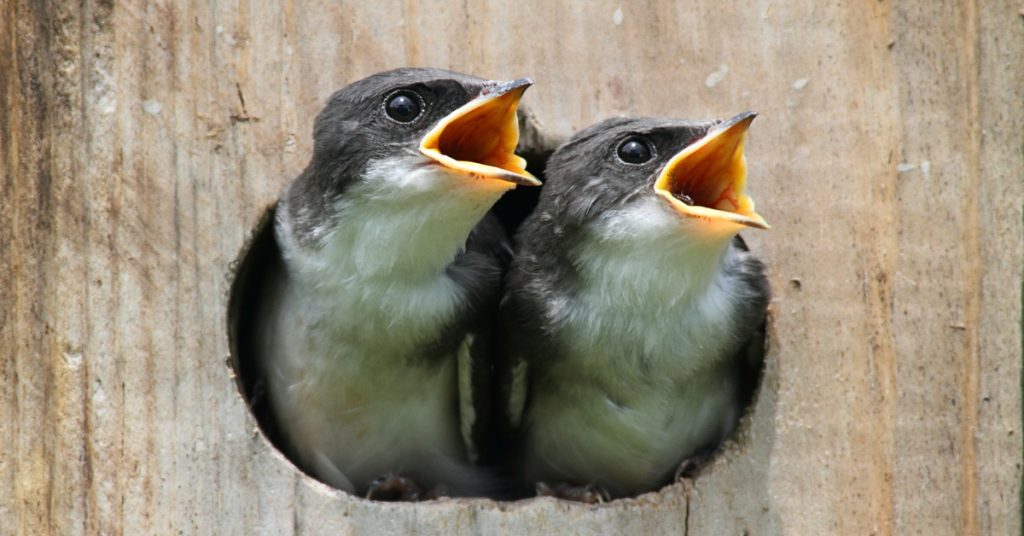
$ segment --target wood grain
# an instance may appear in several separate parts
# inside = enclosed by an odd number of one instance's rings
[[[1024,25],[1019,3],[906,0],[754,2],[436,2],[60,2],[0,1],[0,534],[745,534],[1020,534],[1021,528],[1022,403],[1022,269],[1024,258]],[[757,109],[748,147],[751,192],[774,229],[745,236],[769,265],[775,295],[765,382],[738,440],[694,482],[595,508],[542,499],[503,504],[480,500],[414,505],[375,504],[339,494],[301,475],[260,436],[232,381],[225,324],[231,266],[256,221],[309,158],[312,119],[330,92],[367,74],[401,65],[432,65],[495,78],[534,77],[526,102],[554,137],[614,114],[710,118]]]

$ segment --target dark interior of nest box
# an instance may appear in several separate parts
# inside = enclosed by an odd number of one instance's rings
[[[230,362],[239,391],[255,418],[261,431],[272,444],[306,474],[315,477],[292,453],[274,418],[266,397],[263,378],[255,361],[254,338],[243,335],[252,332],[261,293],[269,276],[284,268],[280,250],[276,241],[273,228],[275,209],[272,205],[259,221],[235,264],[228,310],[228,328],[231,357]],[[509,192],[495,205],[494,210],[504,225],[510,237],[536,205],[541,188],[518,188]],[[523,133],[518,151],[529,163],[526,169],[543,181],[545,164],[557,144],[553,139],[535,131],[535,121],[520,122]],[[755,340],[748,348],[748,370],[744,371],[742,388],[744,415],[748,413],[761,380],[765,347],[764,330],[762,325],[760,340]]]

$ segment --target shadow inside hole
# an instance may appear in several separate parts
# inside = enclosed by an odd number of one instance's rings
[[[259,221],[238,259],[231,286],[228,311],[228,328],[231,362],[237,387],[257,422],[260,429],[270,442],[290,460],[306,473],[311,474],[308,469],[302,466],[285,440],[273,416],[266,394],[266,384],[257,361],[257,338],[251,335],[256,331],[257,314],[260,310],[260,300],[262,291],[277,274],[283,273],[284,268],[280,249],[275,239],[274,224],[276,205],[270,207]]]
[[[769,310],[765,318],[752,336],[751,339],[740,353],[737,365],[740,371],[739,377],[738,396],[739,406],[741,410],[738,421],[743,421],[749,414],[762,386],[765,367],[765,358],[770,342],[767,333],[767,326],[771,314]],[[735,437],[735,430],[731,435]]]
[[[543,182],[547,161],[564,139],[547,134],[529,109],[521,106],[518,114],[520,137],[516,152],[527,161],[526,169]],[[509,238],[513,238],[516,230],[537,205],[542,188],[524,187],[507,191],[492,209],[502,223]]]
[[[318,477],[301,462],[276,422],[267,397],[265,381],[257,361],[257,337],[251,336],[256,330],[256,316],[261,306],[261,294],[271,281],[279,279],[285,269],[274,231],[275,206],[271,206],[261,218],[238,259],[230,292],[227,323],[232,367],[238,389],[265,437],[297,467],[312,478]],[[737,418],[737,429],[745,424],[763,377],[767,340],[764,322],[735,361],[740,371],[738,401],[742,410]],[[557,145],[557,139],[541,135],[531,116],[527,116],[526,122],[521,118],[522,137],[518,153],[528,160],[527,170],[543,181],[545,164]],[[541,188],[517,188],[504,195],[495,206],[494,210],[511,238],[522,222],[536,208]],[[727,443],[738,436],[735,429],[722,444],[711,446],[706,462],[712,461]],[[694,477],[709,463],[702,463],[683,476]]]
[[[521,187],[506,192],[493,207],[494,212],[502,223],[507,234],[511,240],[517,229],[536,206],[539,200],[541,188],[533,187]],[[520,155],[527,159],[527,170],[542,181],[544,180],[543,171],[552,151],[519,151]]]

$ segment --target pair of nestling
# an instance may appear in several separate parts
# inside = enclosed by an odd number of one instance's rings
[[[754,114],[719,122],[617,118],[586,128],[557,149],[548,160],[539,204],[515,234],[514,248],[491,208],[505,192],[519,186],[542,186],[515,152],[518,140],[517,104],[531,81],[495,82],[435,69],[401,69],[370,76],[335,93],[315,121],[312,161],[282,194],[274,227],[284,266],[262,290],[256,345],[270,407],[294,459],[308,471],[337,488],[375,498],[487,495],[500,496],[536,486],[563,496],[588,499],[636,494],[668,482],[681,466],[714,448],[737,423],[746,368],[745,347],[763,323],[769,293],[762,266],[736,236],[743,227],[767,227],[745,192],[744,134]]]

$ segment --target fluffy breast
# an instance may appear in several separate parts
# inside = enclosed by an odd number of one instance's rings
[[[542,308],[550,347],[559,349],[558,355],[536,356],[528,417],[527,462],[534,477],[602,482],[614,495],[648,490],[662,481],[680,460],[721,437],[736,422],[735,379],[729,360],[742,342],[743,302],[751,293],[746,281],[727,268],[745,256],[726,241],[701,241],[679,230],[678,217],[642,203],[605,215],[589,229],[570,253],[578,282],[573,288],[549,288]]]
[[[427,486],[444,481],[456,492],[466,491],[470,472],[459,430],[456,349],[464,333],[452,333],[451,326],[473,306],[473,291],[457,280],[465,273],[449,269],[466,246],[467,237],[504,189],[464,183],[433,166],[423,166],[414,159],[399,158],[370,165],[370,175],[352,184],[313,234],[317,240],[301,242],[293,237],[286,196],[275,228],[286,266],[273,310],[265,316],[266,342],[262,360],[268,379],[268,390],[277,418],[303,462],[328,482],[343,489],[361,490],[368,481],[388,471],[405,472]],[[452,344],[437,344],[444,336],[453,338]]]

